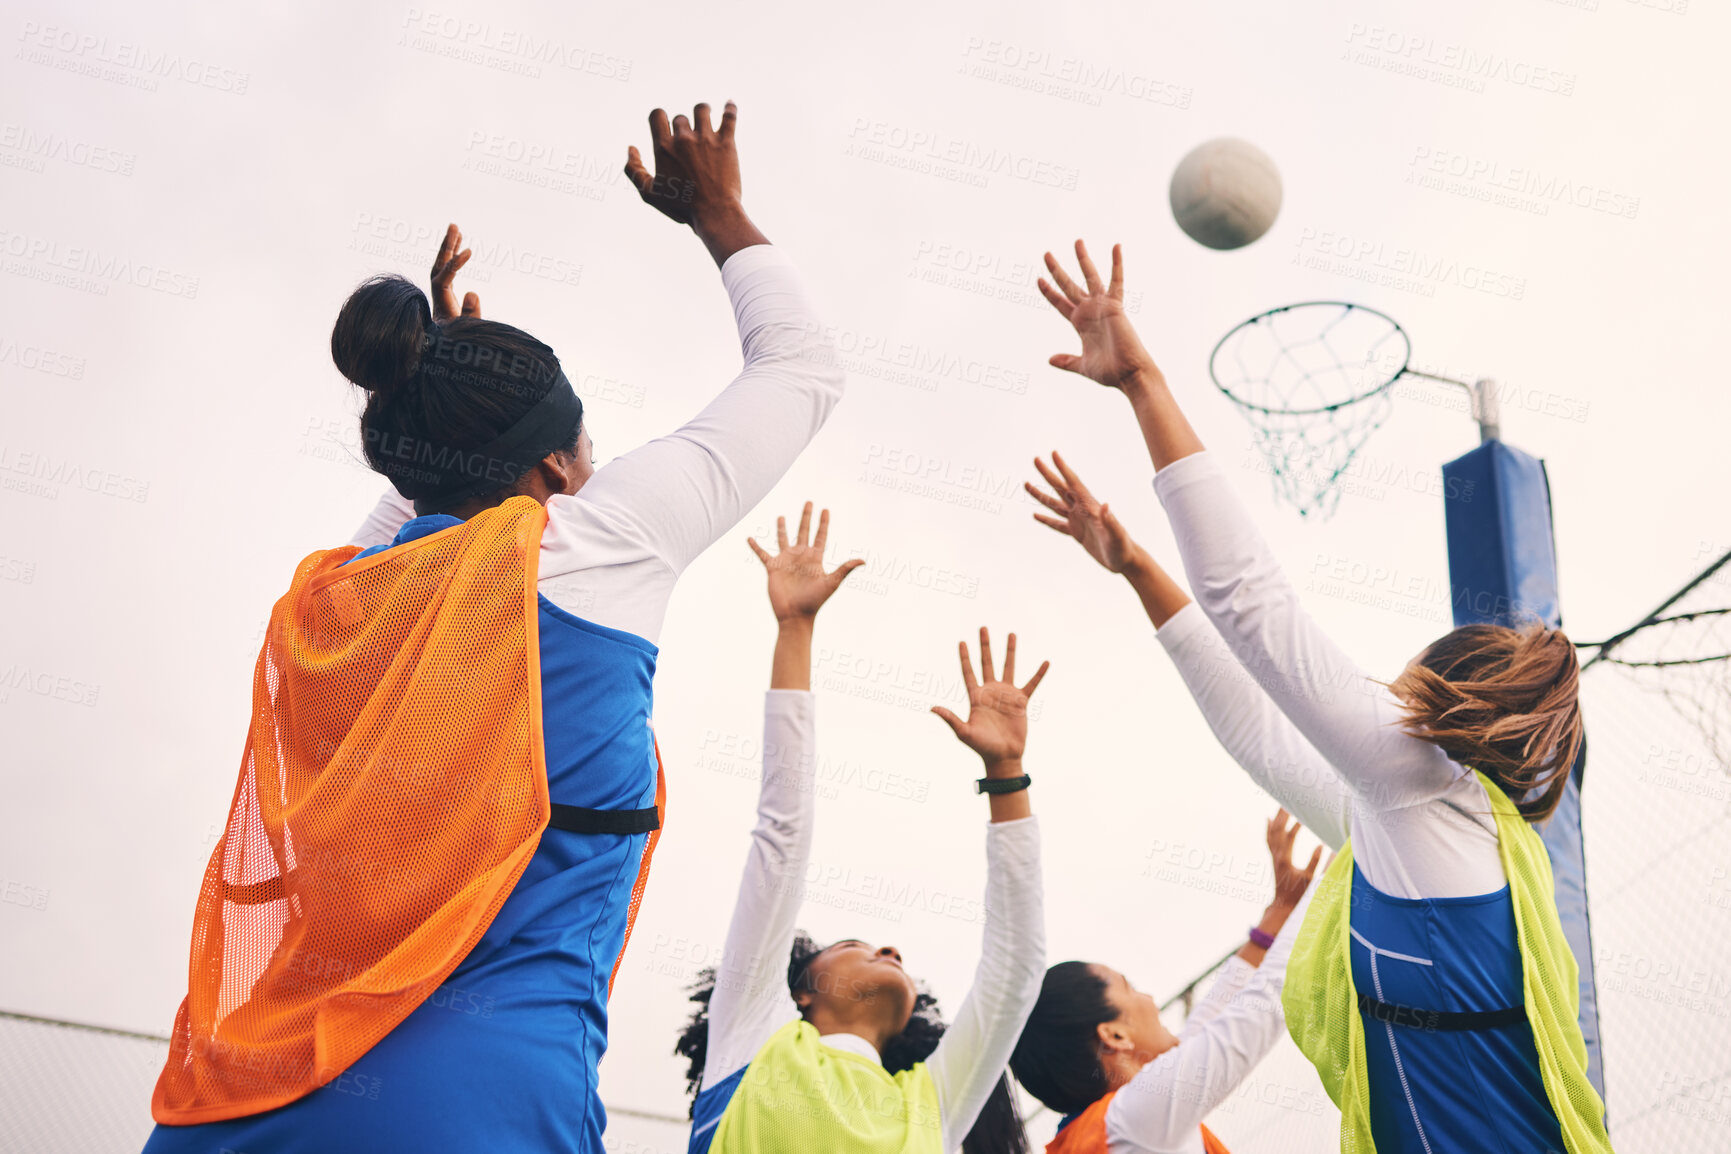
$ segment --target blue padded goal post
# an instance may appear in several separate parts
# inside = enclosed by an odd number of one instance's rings
[[[1562,625],[1548,478],[1542,461],[1491,436],[1482,445],[1444,465],[1445,514],[1453,617],[1456,626],[1477,623],[1512,625],[1537,618],[1554,629]],[[1579,965],[1581,1029],[1587,1046],[1589,1078],[1603,1101],[1605,1094],[1581,826],[1581,807],[1586,751],[1584,742],[1555,815],[1538,827],[1552,864],[1557,906],[1565,935]]]

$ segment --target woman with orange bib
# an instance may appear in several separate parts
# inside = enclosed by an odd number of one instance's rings
[[[422,1150],[601,1151],[605,1119],[595,1075],[607,1041],[607,995],[641,897],[664,806],[650,712],[658,633],[679,573],[766,494],[829,416],[843,385],[799,278],[742,210],[732,104],[715,129],[703,104],[690,119],[653,112],[654,172],[631,149],[627,172],[646,202],[694,230],[718,263],[737,318],[745,365],[735,380],[680,430],[595,468],[581,404],[552,349],[519,329],[483,318],[473,293],[458,308],[450,279],[468,256],[453,225],[435,266],[433,303],[400,277],[374,278],[350,296],[331,335],[336,365],[369,395],[361,421],[367,461],[395,485],[349,546],[310,554],[273,612],[256,670],[251,728],[228,825],[209,862],[195,915],[189,984],[155,1094],[149,1154]]]
[[[1155,468],[1154,487],[1172,525],[1196,605],[1157,568],[1061,462],[1043,472],[1054,493],[1032,492],[1057,516],[1040,519],[1082,541],[1103,565],[1129,578],[1215,732],[1251,776],[1339,851],[1313,894],[1292,951],[1282,998],[1290,1033],[1341,1110],[1341,1148],[1358,1154],[1561,1151],[1594,1154],[1609,1152],[1601,1102],[1589,1081],[1578,1013],[1578,968],[1560,927],[1547,852],[1531,826],[1554,810],[1582,740],[1574,647],[1561,630],[1470,624],[1431,643],[1388,683],[1367,677],[1299,606],[1296,592],[1233,493],[1220,463],[1203,446],[1124,312],[1122,257],[1116,246],[1108,284],[1077,241],[1083,284],[1077,284],[1048,252],[1041,291],[1081,338],[1082,353],[1056,355],[1050,363],[1122,392],[1130,403]]]
[[[1266,826],[1276,894],[1243,947],[1225,963],[1205,997],[1193,1007],[1176,1035],[1165,1026],[1154,998],[1135,989],[1123,973],[1102,965],[1069,960],[1051,967],[1011,1059],[1011,1068],[1024,1089],[1063,1118],[1047,1154],[1225,1154],[1225,1148],[1202,1121],[1217,1105],[1231,1095],[1285,1032],[1279,1004],[1287,960],[1321,849],[1301,869],[1292,862],[1292,846],[1299,828],[1282,809]]]

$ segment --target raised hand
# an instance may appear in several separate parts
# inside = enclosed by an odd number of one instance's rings
[[[636,146],[629,147],[625,172],[645,202],[677,222],[691,225],[719,265],[742,248],[769,243],[747,216],[742,204],[738,154],[735,142],[737,107],[732,101],[727,102],[719,129],[710,128],[710,106],[697,104],[690,119],[680,114],[670,122],[664,110],[657,108],[649,115],[654,170],[645,165]]]
[[[1002,677],[995,675],[988,629],[980,628],[981,680],[976,680],[967,642],[959,643],[961,667],[969,703],[969,716],[965,722],[948,709],[937,705],[931,710],[946,722],[959,739],[982,758],[989,776],[996,770],[1018,774],[1027,736],[1027,703],[1050,667],[1044,661],[1027,684],[1018,688],[1014,682],[1017,639],[1014,633],[1009,634]]]
[[[1289,912],[1297,905],[1315,874],[1322,851],[1321,845],[1316,848],[1306,866],[1300,868],[1292,861],[1292,850],[1297,833],[1302,826],[1294,819],[1289,824],[1289,814],[1282,807],[1267,824],[1266,838],[1274,869],[1275,895],[1270,909],[1279,908]]]
[[[452,223],[448,227],[434,262],[431,274],[431,301],[434,320],[441,322],[457,317],[459,313],[453,283],[456,272],[468,262],[472,254],[471,250],[462,248],[462,235],[458,226]],[[480,318],[481,313],[478,295],[469,291],[463,298],[460,316]]]
[[[1053,492],[1048,493],[1029,482],[1023,483],[1026,492],[1058,516],[1033,513],[1036,520],[1078,541],[1093,558],[1110,572],[1122,574],[1139,557],[1141,550],[1106,504],[1098,502],[1056,450],[1052,455],[1057,473],[1036,456],[1034,464]]]
[[[1086,287],[1077,286],[1050,251],[1044,254],[1046,266],[1058,288],[1040,277],[1038,288],[1055,309],[1071,323],[1082,340],[1082,354],[1055,354],[1048,362],[1055,367],[1080,374],[1109,387],[1123,389],[1134,381],[1159,379],[1160,371],[1143,345],[1123,308],[1123,269],[1120,245],[1114,245],[1111,283],[1103,284],[1082,240],[1075,241],[1075,249]]]
[[[813,505],[808,501],[804,506],[795,542],[789,543],[785,517],[777,518],[778,553],[772,555],[752,538],[746,540],[767,570],[769,600],[778,622],[810,621],[850,573],[865,562],[859,559],[846,560],[832,572],[826,573],[823,567],[823,556],[829,525],[829,510],[821,511],[815,539],[808,543]]]

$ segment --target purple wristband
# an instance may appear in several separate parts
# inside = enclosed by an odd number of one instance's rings
[[[1251,943],[1265,950],[1270,949],[1274,943],[1274,937],[1263,931],[1258,927],[1253,926],[1249,932],[1249,939]]]

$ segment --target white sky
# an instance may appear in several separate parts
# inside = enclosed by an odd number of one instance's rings
[[[1123,241],[1136,320],[1210,446],[1238,467],[1239,484],[1321,619],[1371,671],[1387,676],[1448,623],[1438,464],[1477,442],[1453,395],[1407,388],[1333,520],[1311,524],[1272,504],[1243,420],[1207,381],[1207,352],[1233,323],[1278,303],[1342,296],[1389,311],[1412,333],[1416,366],[1506,382],[1505,436],[1549,462],[1567,627],[1582,639],[1623,628],[1731,542],[1724,511],[1723,273],[1726,242],[1722,11],[1683,0],[1263,3],[1050,5],[1008,4],[713,8],[533,4],[224,6],[7,4],[0,109],[0,670],[67,679],[59,697],[0,687],[0,1008],[164,1032],[184,991],[190,915],[200,872],[231,798],[260,628],[299,557],[346,540],[383,484],[359,466],[353,393],[329,363],[328,329],[348,289],[379,270],[421,275],[446,221],[459,221],[478,254],[466,278],[488,311],[551,342],[579,386],[602,461],[679,423],[731,377],[739,352],[720,279],[696,240],[640,204],[616,172],[651,109],[737,99],[747,207],[795,257],[855,361],[848,396],[817,442],[758,511],[689,570],[667,616],[655,712],[672,791],[667,833],[616,998],[605,1093],[613,1105],[668,1113],[684,1108],[672,1044],[690,977],[719,947],[752,813],[754,764],[734,743],[757,736],[773,628],[744,538],[809,497],[833,508],[837,553],[871,560],[818,626],[821,753],[845,779],[820,801],[816,857],[838,877],[802,920],[815,935],[894,942],[952,1010],[976,962],[978,924],[872,898],[867,874],[930,896],[981,892],[983,804],[970,792],[977,765],[925,707],[960,702],[953,645],[981,625],[1020,632],[1025,663],[1052,660],[1028,754],[1045,835],[1051,956],[1106,960],[1164,996],[1237,940],[1265,900],[1261,823],[1272,810],[1214,746],[1128,591],[1030,518],[1018,486],[1034,453],[1060,447],[1157,555],[1175,561],[1127,406],[1044,362],[1074,339],[1030,287],[1040,253],[1083,235],[1102,253]],[[1286,203],[1267,237],[1234,254],[1201,249],[1171,222],[1165,184],[1185,151],[1220,134],[1254,140],[1281,167]],[[905,154],[1011,152],[1050,177],[958,181],[859,154],[873,137],[925,141]],[[1367,281],[1402,255],[1497,273],[1495,294],[1446,278]],[[522,37],[550,38],[589,67],[511,71]],[[907,350],[961,368],[900,384],[883,376]],[[1215,862],[1163,883],[1149,865],[1168,856]],[[1054,94],[1051,74],[1079,66],[1108,80]],[[79,469],[83,484],[30,475],[40,462]],[[904,774],[912,799],[860,784]],[[899,469],[936,479],[926,490],[897,485]],[[1492,179],[1528,183],[1499,203]]]

